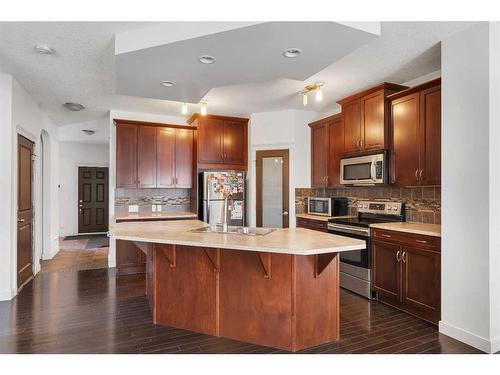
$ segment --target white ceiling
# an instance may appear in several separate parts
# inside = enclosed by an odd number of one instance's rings
[[[301,84],[309,77],[363,45],[373,40],[377,35],[333,22],[267,22],[173,42],[116,55],[116,91],[120,94],[169,100],[192,103],[198,103],[213,88],[231,85],[270,81],[276,79],[285,78],[294,80]],[[304,52],[298,58],[287,58],[282,55],[285,50],[296,46]],[[202,55],[210,55],[216,57],[216,63],[208,65],[200,63],[197,58]],[[177,83],[174,87],[164,87],[159,83],[166,80]],[[136,40],[133,33],[128,33],[131,39]]]
[[[114,35],[161,25],[164,31],[177,28],[175,23],[116,23],[112,22],[80,23],[28,23],[0,22],[0,69],[4,72],[14,75],[40,105],[59,126],[92,121],[99,125],[110,109],[176,115],[180,114],[180,102],[120,95],[115,94],[114,81]],[[316,81],[324,81],[324,101],[318,104],[311,100],[307,109],[326,113],[336,107],[335,101],[344,96],[382,81],[405,82],[440,68],[440,54],[439,41],[472,24],[455,22],[383,22],[380,36],[323,69],[324,60],[317,68],[321,70],[304,81],[282,78],[213,88],[204,97],[209,103],[209,112],[230,115],[247,115],[256,112],[290,109],[303,109],[301,98],[296,94],[305,84]],[[58,52],[52,56],[45,56],[34,53],[33,46],[37,43],[48,43]],[[77,101],[88,107],[80,112],[70,112],[61,106],[65,101]],[[199,111],[198,106],[190,106],[190,112]],[[271,34],[261,38],[273,38]]]

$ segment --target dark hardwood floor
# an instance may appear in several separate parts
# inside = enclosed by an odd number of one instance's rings
[[[114,269],[98,269],[74,272],[38,274],[20,293],[14,300],[0,303],[0,353],[286,353],[285,351],[152,324],[151,317],[144,293],[145,282],[144,275],[117,276]],[[435,326],[377,302],[372,302],[343,290],[341,296],[341,342],[329,343],[304,351],[304,353],[479,353],[478,350],[438,333]]]

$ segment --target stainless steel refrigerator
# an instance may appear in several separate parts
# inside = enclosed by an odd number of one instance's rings
[[[227,205],[227,217],[228,225],[233,226],[244,226],[246,223],[246,217],[245,196],[246,192],[245,185],[245,173],[237,171],[206,171],[199,174],[200,191],[203,193],[200,196],[200,219],[212,225],[222,225],[224,218],[224,204],[225,198],[228,198]]]

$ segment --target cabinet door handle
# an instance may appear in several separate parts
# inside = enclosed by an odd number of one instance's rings
[[[363,147],[363,143],[364,143],[362,139],[360,139],[360,149],[364,148]]]
[[[425,240],[417,240],[419,239],[415,240],[416,242],[426,244],[429,242]]]
[[[328,185],[328,182],[329,176],[325,176],[325,185]]]
[[[423,169],[421,169],[419,175],[419,179],[422,180],[423,173]]]
[[[224,153],[224,159],[227,160],[227,153]]]
[[[418,174],[419,170],[417,169],[415,172],[415,177],[418,182]]]
[[[406,252],[405,250],[402,254],[402,259],[403,263],[406,263]]]
[[[400,250],[398,250],[396,254],[396,258],[399,263],[401,260]]]

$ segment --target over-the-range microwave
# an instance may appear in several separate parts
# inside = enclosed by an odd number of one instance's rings
[[[366,186],[383,184],[387,184],[388,176],[387,154],[385,151],[368,155],[347,157],[341,159],[340,166],[340,183],[344,185],[351,185]]]

